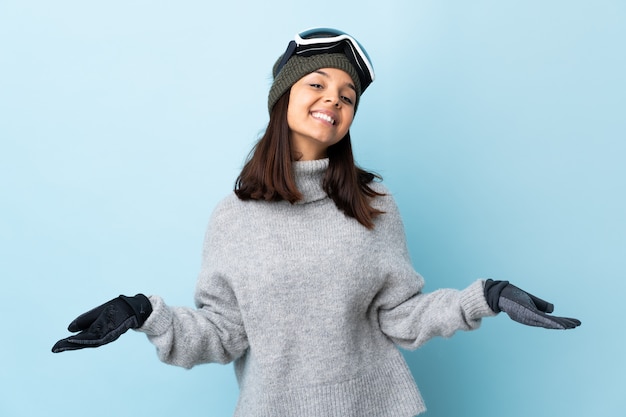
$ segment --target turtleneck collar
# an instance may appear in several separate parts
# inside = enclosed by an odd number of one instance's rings
[[[308,203],[320,200],[327,197],[326,193],[323,189],[322,185],[325,173],[329,165],[329,158],[324,159],[304,161],[294,161],[293,166],[294,174],[298,190],[302,193],[303,199],[296,203],[300,204]]]

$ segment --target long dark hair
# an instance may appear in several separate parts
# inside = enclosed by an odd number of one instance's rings
[[[270,121],[264,134],[252,150],[235,184],[235,193],[242,200],[287,201],[293,204],[304,197],[297,188],[292,168],[293,155],[289,138],[289,129],[287,119],[287,110],[289,102],[289,90],[275,104],[270,114]],[[371,198],[382,195],[369,186],[376,179],[382,179],[378,175],[364,170],[355,165],[349,131],[346,136],[336,144],[328,147],[327,154],[330,162],[323,181],[323,188],[339,209],[348,216],[354,218],[370,230],[374,227],[373,219],[383,213],[370,205]]]

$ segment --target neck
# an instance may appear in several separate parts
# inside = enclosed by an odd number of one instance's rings
[[[293,135],[290,139],[292,151],[292,157],[294,161],[307,161],[318,160],[322,159],[327,158],[327,152],[328,146],[303,140],[294,140]]]
[[[314,154],[305,154],[297,151],[292,153],[292,160],[295,162],[311,161],[318,160],[326,159],[328,154],[324,153]]]

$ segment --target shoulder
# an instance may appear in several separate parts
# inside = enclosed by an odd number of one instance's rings
[[[382,180],[374,180],[367,184],[370,188],[378,193],[386,195],[390,193],[388,187],[384,184]]]
[[[399,236],[404,234],[404,226],[400,211],[393,193],[386,185],[379,181],[369,183],[371,189],[381,195],[374,197],[371,203],[373,207],[381,211],[383,213],[375,218],[375,229],[380,233],[385,234],[389,234],[395,239]]]
[[[244,217],[244,210],[245,202],[239,199],[233,191],[217,203],[210,217],[209,224],[209,229],[214,231],[229,228],[236,224],[237,220]]]
[[[372,199],[372,206],[386,213],[390,212],[397,213],[398,210],[397,205],[392,192],[382,181],[373,181],[368,184],[371,189],[379,195]]]
[[[229,241],[239,239],[250,231],[246,223],[247,216],[245,207],[247,202],[242,201],[232,192],[220,200],[216,205],[211,213],[205,233],[204,240],[205,250],[210,247],[214,248],[218,247],[227,246]]]
[[[219,201],[215,207],[213,211],[213,216],[218,216],[223,215],[233,210],[237,210],[242,205],[243,201],[238,198],[234,192],[231,192]]]

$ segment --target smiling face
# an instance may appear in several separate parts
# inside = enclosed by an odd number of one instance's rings
[[[291,87],[287,112],[287,120],[290,131],[290,138],[292,149],[300,160],[312,160],[326,157],[326,151],[328,147],[337,143],[347,134],[353,120],[357,95],[351,76],[342,70],[331,68],[323,68],[306,75],[299,80]]]

